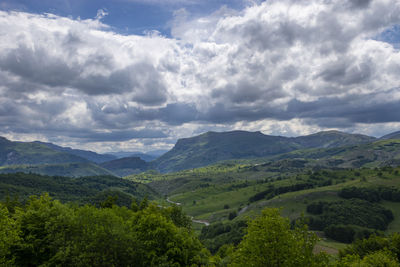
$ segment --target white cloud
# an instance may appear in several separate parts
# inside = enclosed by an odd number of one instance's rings
[[[206,0],[120,0],[118,1],[125,2],[140,3],[148,5],[164,5],[162,6],[169,5],[189,5],[200,4]]]
[[[204,129],[259,129],[267,133],[292,135],[333,128],[378,133],[378,130],[367,131],[365,125],[386,125],[380,129],[396,129],[400,114],[400,101],[398,75],[400,68],[400,52],[389,43],[371,38],[400,21],[400,3],[394,0],[358,1],[310,1],[272,0],[250,6],[239,12],[225,7],[208,16],[190,20],[184,10],[177,11],[172,30],[173,38],[166,38],[154,32],[145,36],[121,36],[99,20],[76,20],[50,15],[38,15],[19,12],[0,12],[0,124],[3,134],[13,135],[42,133],[49,138],[62,134],[73,142],[87,142],[91,132],[96,142],[102,138],[110,142],[114,134],[119,143],[132,137],[131,145],[143,146],[144,128],[153,130],[148,134],[154,137],[154,148],[168,146],[178,137],[188,136]]]

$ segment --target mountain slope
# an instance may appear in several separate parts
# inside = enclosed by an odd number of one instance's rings
[[[91,151],[77,149],[73,149],[68,147],[63,147],[50,143],[36,141],[33,143],[37,143],[45,145],[51,149],[56,150],[54,151],[64,152],[84,158],[92,162],[99,163],[100,163],[116,159],[117,157],[112,155],[106,154],[99,154],[95,152]]]
[[[142,152],[135,151],[129,152],[125,152],[121,151],[117,152],[111,152],[107,153],[107,154],[115,156],[116,158],[133,157],[139,157],[143,160],[147,162],[153,161],[154,160],[163,154],[167,152],[167,150],[152,150],[154,151],[149,151],[144,153]]]
[[[101,175],[114,175],[114,173],[99,166],[93,163],[63,163],[59,164],[46,164],[24,165],[9,165],[0,167],[0,173],[16,173],[20,172],[25,173],[33,173],[42,175],[57,176],[79,177]]]
[[[377,140],[377,138],[359,134],[350,134],[337,131],[324,131],[320,132],[314,134],[293,138],[294,142],[298,143],[300,145],[305,148],[329,148],[367,143],[369,143]]]
[[[382,136],[380,139],[382,140],[393,139],[400,139],[400,131],[397,131],[392,133]]]
[[[84,158],[64,152],[60,152],[50,148],[46,145],[34,142],[13,142],[6,139],[7,138],[0,137],[0,166],[8,165],[31,164],[48,164],[69,163],[88,162],[88,160]]]
[[[118,201],[125,199],[128,196],[141,199],[146,196],[151,199],[157,198],[158,194],[148,186],[108,175],[77,178],[54,176],[48,176],[33,174],[15,173],[17,174],[0,174],[0,200],[3,200],[7,195],[12,196],[18,196],[22,201],[32,195],[39,195],[47,192],[53,197],[62,201],[76,201],[82,203],[92,203],[100,200],[109,194],[118,196]]]
[[[259,132],[233,131],[220,133],[214,132],[208,132],[204,134],[190,138],[180,139],[176,144],[173,149],[152,162],[152,166],[163,172],[175,171],[185,169],[194,168],[211,164],[222,160],[242,158],[251,158],[268,156],[291,151],[299,148],[299,146],[293,142],[288,142],[288,138],[277,136],[271,136],[265,135]]]
[[[400,139],[389,139],[387,140],[379,140],[374,142],[350,146],[345,146],[333,148],[327,148],[309,149],[293,151],[288,153],[278,155],[269,159],[269,160],[296,159],[301,159],[314,160],[314,165],[321,167],[359,168],[364,167],[396,166],[400,165]]]
[[[162,172],[176,171],[204,166],[223,160],[266,157],[272,156],[296,150],[310,148],[326,148],[360,144],[372,142],[376,140],[376,138],[363,135],[342,133],[337,131],[322,132],[311,135],[292,138],[277,136],[273,136],[265,135],[259,132],[233,131],[231,132],[209,132],[195,137],[178,140],[174,148],[151,163],[151,167],[157,169]]]
[[[119,176],[126,176],[130,174],[138,173],[146,170],[148,166],[147,162],[138,157],[125,157],[127,158],[123,158],[110,161],[100,164],[100,166],[110,171]]]

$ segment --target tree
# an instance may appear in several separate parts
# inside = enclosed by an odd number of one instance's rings
[[[398,267],[399,263],[395,256],[391,252],[387,250],[381,250],[368,254],[361,259],[359,255],[352,254],[345,257],[336,263],[336,267],[357,267],[361,266],[386,267]]]
[[[281,217],[278,209],[264,209],[261,216],[249,222],[248,231],[243,240],[234,254],[233,266],[312,266],[321,266],[326,265],[327,258],[324,254],[314,255],[313,249],[317,239],[316,235],[309,232],[305,224],[300,223],[292,229],[290,224],[289,219]]]
[[[400,260],[400,233],[393,233],[387,237],[381,236],[372,235],[368,237],[370,238],[357,240],[342,250],[339,251],[339,257],[342,259],[355,255],[362,259],[368,255],[373,254],[376,252],[381,251],[389,252],[399,260]]]
[[[16,224],[14,220],[11,218],[7,208],[0,204],[0,265],[5,266],[12,265],[14,260],[11,254],[10,248],[16,245],[20,241],[19,234],[19,228]]]
[[[108,208],[98,208],[92,205],[83,206],[63,204],[56,200],[52,200],[47,194],[38,198],[32,197],[25,206],[16,210],[15,220],[9,216],[6,208],[0,206],[0,264],[7,265],[10,261],[10,254],[16,258],[12,263],[18,266],[179,266],[204,265],[208,264],[209,253],[203,246],[188,225],[189,219],[182,213],[181,209],[175,207],[164,209],[147,202],[142,204],[140,210],[135,211],[126,207],[120,207],[116,205],[104,205]]]

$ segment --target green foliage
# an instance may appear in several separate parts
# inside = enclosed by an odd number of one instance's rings
[[[393,254],[387,251],[378,251],[364,257],[360,263],[361,266],[366,266],[387,267],[397,267],[399,266],[399,262],[393,255]]]
[[[185,212],[197,219],[204,219],[211,222],[228,219],[230,212],[237,210],[239,217],[259,212],[265,204],[270,207],[284,207],[283,214],[294,219],[306,210],[307,204],[313,201],[324,200],[331,201],[340,200],[336,193],[345,187],[381,188],[400,188],[400,181],[394,174],[397,169],[394,169],[390,175],[384,168],[370,169],[302,169],[281,169],[280,173],[273,170],[279,167],[280,162],[273,163],[267,162],[256,166],[248,165],[220,164],[171,174],[153,175],[154,181],[148,184],[154,189],[168,195],[170,200],[180,203]],[[368,178],[368,182],[362,182],[359,178],[355,178],[357,173],[362,177]],[[385,174],[385,178],[380,178],[376,175],[380,170]],[[390,231],[398,229],[396,222],[390,226]],[[208,183],[210,187],[200,187],[203,183]],[[229,205],[229,209],[224,209],[224,205]],[[251,171],[255,166],[258,172]],[[249,203],[249,199],[257,201]],[[386,202],[381,204],[388,207]],[[300,185],[307,185],[303,189]],[[252,198],[259,195],[257,199]]]
[[[147,195],[152,199],[159,197],[154,191],[147,186],[123,179],[112,176],[95,176],[78,178],[74,178],[55,176],[46,176],[34,174],[17,173],[13,174],[0,174],[0,199],[5,199],[7,195],[19,196],[22,200],[26,200],[31,195],[39,195],[47,192],[53,197],[62,201],[76,201],[82,203],[91,203],[97,205],[109,195],[117,195],[118,197],[116,204],[121,205],[130,206],[132,197],[140,199]]]
[[[112,207],[112,205],[114,205],[130,207],[135,200],[132,195],[119,190],[115,190],[107,189],[105,190],[100,192],[94,196],[89,198],[87,198],[87,202],[96,206],[97,207]]]
[[[248,233],[244,236],[243,241],[239,244],[238,248],[234,254],[233,266],[323,266],[326,262],[326,257],[322,255],[313,255],[313,249],[317,239],[316,235],[308,232],[306,225],[299,225],[292,229],[291,228],[289,220],[280,216],[278,209],[264,209],[261,216],[249,222]]]
[[[174,206],[167,207],[161,210],[163,211],[164,216],[172,220],[172,221],[175,225],[179,227],[183,227],[189,229],[191,229],[192,225],[192,221],[191,221],[190,217],[186,216],[187,215],[183,212],[181,207],[176,205],[172,205]]]
[[[386,250],[380,250],[367,255],[361,259],[358,255],[349,255],[343,258],[338,262],[337,261],[336,266],[341,267],[358,267],[362,266],[373,267],[399,267],[399,262],[393,254]]]
[[[54,150],[43,144],[35,142],[13,142],[6,139],[0,136],[0,166],[5,165],[35,164],[44,164],[67,163],[77,163],[88,162],[88,160],[78,156],[71,154]]]
[[[9,165],[0,167],[0,173],[28,173],[26,174],[33,173],[43,175],[58,176],[79,177],[101,175],[115,175],[110,171],[105,169],[93,163],[69,163],[47,164],[39,164],[31,165],[33,164],[25,165]]]
[[[345,225],[341,224],[337,225],[336,224],[332,224],[324,228],[324,232],[326,236],[337,241],[345,243],[350,243],[354,241],[355,240],[367,238],[372,235],[375,234],[380,234],[380,232],[376,230],[365,227],[362,227],[354,225]]]
[[[343,259],[352,255],[356,255],[361,258],[363,258],[368,255],[380,251],[389,251],[399,262],[400,258],[400,233],[395,233],[387,237],[373,235],[366,239],[361,239],[356,241],[339,252],[339,256]]]
[[[219,251],[221,247],[228,244],[235,245],[239,244],[245,234],[245,230],[247,226],[246,221],[235,221],[231,222],[229,221],[224,223],[220,222],[215,223],[208,226],[204,226],[201,231],[199,237],[203,244],[213,253]]]
[[[116,197],[109,196],[100,208],[91,205],[79,206],[75,204],[63,204],[56,200],[52,200],[47,194],[39,197],[32,197],[23,205],[18,205],[8,199],[5,204],[0,204],[0,265],[9,266],[225,266],[328,266],[329,258],[324,254],[315,254],[313,250],[317,240],[316,235],[308,231],[303,219],[299,220],[292,226],[288,219],[280,216],[278,209],[265,209],[261,215],[248,223],[247,233],[242,239],[246,225],[243,221],[215,224],[203,228],[200,239],[217,253],[213,256],[205,249],[191,229],[190,220],[178,206],[163,208],[150,203],[146,198],[139,203],[132,201],[132,208],[115,206]],[[340,252],[340,260],[329,264],[336,266],[398,266],[400,255],[400,234],[396,233],[388,237],[374,236],[357,241]],[[12,212],[6,207],[12,207]]]
[[[5,208],[0,209],[0,215],[1,223],[0,230],[2,262],[13,260],[15,265],[20,266],[160,266],[186,266],[207,264],[209,255],[190,229],[185,227],[177,218],[184,216],[179,209],[174,208],[165,210],[150,203],[136,211],[110,204],[102,209],[87,205],[83,206],[65,205],[56,200],[52,200],[47,194],[38,198],[33,196],[23,208],[15,210],[15,222]],[[175,218],[174,222],[171,218]]]
[[[229,220],[233,220],[236,216],[237,218],[237,212],[235,211],[233,211],[229,213],[228,218]]]
[[[380,205],[363,200],[357,199],[352,199],[348,200],[344,200],[332,202],[320,202],[309,204],[307,210],[320,215],[310,218],[310,227],[314,229],[321,230],[325,229],[324,231],[332,238],[344,242],[350,242],[354,240],[355,231],[352,227],[336,226],[339,225],[355,225],[380,230],[385,230],[390,222],[394,219],[393,214],[390,210],[384,208]],[[342,236],[347,236],[346,238],[342,238]],[[335,233],[339,234],[336,237]]]
[[[9,213],[8,209],[2,204],[0,204],[0,265],[6,266],[8,265],[12,265],[14,261],[14,257],[11,253],[11,248],[19,243],[20,239],[19,237],[20,231],[19,227]]]
[[[360,187],[356,187],[346,187],[339,191],[339,196],[347,199],[352,198],[357,198],[366,200],[372,202],[378,202],[382,200],[394,201],[395,202],[400,202],[400,190],[396,188],[390,187],[383,187],[385,186],[366,188]],[[378,174],[379,177],[379,171]]]
[[[267,190],[260,192],[249,198],[249,202],[254,202],[263,199],[268,199],[272,198],[276,195],[277,195],[289,192],[293,192],[311,188],[315,187],[314,186],[314,184],[309,182],[306,182],[302,183],[297,183],[292,185],[276,187],[276,189],[274,186],[270,186]]]
[[[100,166],[114,173],[119,176],[126,176],[131,174],[138,173],[145,171],[148,167],[148,166],[147,162],[138,157],[123,157],[125,158],[116,159],[109,161],[101,163]]]

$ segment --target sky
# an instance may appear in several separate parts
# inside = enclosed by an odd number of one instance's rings
[[[333,129],[351,133],[359,133],[378,137],[388,133],[400,130],[400,1],[394,0],[113,0],[0,0],[0,135],[13,140],[26,141],[41,140],[75,148],[87,149],[99,152],[124,151],[147,151],[171,148],[178,139],[213,131],[248,130],[274,135],[297,136]]]

